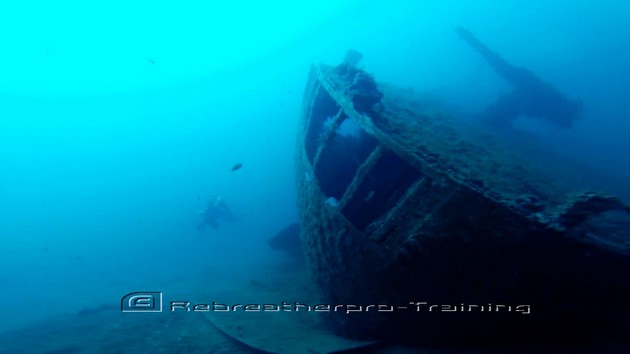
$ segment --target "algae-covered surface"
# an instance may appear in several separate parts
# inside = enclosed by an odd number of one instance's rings
[[[573,189],[579,185],[579,171],[561,158],[540,149],[528,153],[509,142],[509,136],[501,136],[515,133],[508,130],[501,132],[493,132],[479,124],[463,119],[456,118],[433,107],[419,96],[387,85],[379,85],[384,92],[383,105],[384,109],[373,119],[375,126],[381,130],[427,166],[445,176],[525,214],[553,209],[565,203],[567,195],[583,191]]]
[[[438,182],[455,183],[504,205],[523,215],[545,222],[567,203],[569,195],[585,192],[585,186],[580,180],[581,168],[540,147],[531,148],[534,144],[523,133],[508,127],[485,127],[471,117],[462,117],[429,95],[415,94],[412,90],[399,88],[386,84],[378,84],[378,90],[382,92],[382,99],[370,109],[358,113],[354,95],[366,95],[361,87],[357,87],[356,80],[337,74],[336,70],[323,65],[319,71],[323,77],[322,83],[329,88],[331,95],[360,123],[365,130],[417,168]],[[356,75],[368,75],[358,69]]]

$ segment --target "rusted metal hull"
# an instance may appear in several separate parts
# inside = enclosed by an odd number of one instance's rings
[[[483,150],[468,148],[460,154],[470,156],[464,164],[480,168],[458,169],[455,151],[466,144],[467,133],[460,133],[454,125],[434,123],[437,118],[414,110],[412,105],[399,105],[386,94],[382,102],[369,75],[355,68],[322,66],[313,66],[305,92],[302,123],[297,150],[297,173],[302,241],[313,278],[322,291],[323,301],[330,304],[355,305],[360,312],[329,312],[329,323],[338,333],[353,337],[392,338],[429,343],[514,342],[526,337],[530,344],[599,338],[630,329],[624,315],[629,315],[630,281],[629,239],[621,236],[606,244],[597,241],[580,228],[585,219],[611,211],[629,215],[629,209],[615,198],[585,194],[574,200],[539,181],[523,181],[526,172],[518,173],[520,166],[510,169],[501,164],[501,157],[485,156]],[[444,146],[436,137],[447,136],[458,143]],[[412,117],[415,123],[405,126]]]

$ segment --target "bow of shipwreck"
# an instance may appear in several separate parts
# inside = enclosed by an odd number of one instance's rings
[[[328,324],[340,335],[367,338],[394,338],[432,343],[471,341],[511,342],[527,339],[530,343],[595,338],[629,330],[628,320],[630,292],[630,240],[629,231],[630,209],[615,197],[593,193],[576,193],[562,180],[563,175],[522,157],[474,126],[442,114],[409,91],[377,84],[369,74],[347,63],[336,66],[313,65],[306,86],[298,145],[297,172],[302,241],[312,275],[328,304],[354,305],[363,311],[352,313],[332,311],[326,315]]]

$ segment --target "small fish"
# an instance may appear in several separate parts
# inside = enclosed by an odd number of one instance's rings
[[[231,169],[231,171],[236,171],[240,169],[243,165],[242,163],[236,163]]]
[[[155,61],[153,59],[149,58],[148,57],[148,61],[152,64],[155,64]]]
[[[363,200],[365,201],[369,201],[374,197],[375,191],[373,190],[371,190],[367,195],[365,199]]]

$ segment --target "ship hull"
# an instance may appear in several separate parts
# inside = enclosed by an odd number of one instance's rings
[[[605,337],[630,328],[621,314],[628,314],[630,262],[626,253],[614,248],[601,247],[584,241],[539,213],[525,213],[482,188],[476,188],[477,182],[467,184],[433,166],[432,153],[414,154],[389,132],[379,128],[377,120],[388,116],[387,107],[379,107],[367,85],[357,87],[358,79],[348,80],[347,69],[313,66],[307,83],[297,150],[297,183],[303,246],[312,276],[321,291],[323,301],[339,309],[326,314],[328,324],[340,335],[363,338],[388,338],[427,343],[515,343],[526,338],[529,344],[554,343]]]

